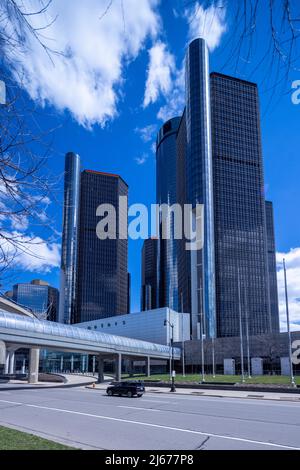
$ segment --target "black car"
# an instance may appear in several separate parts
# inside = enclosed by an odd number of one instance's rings
[[[124,395],[130,398],[134,396],[141,397],[145,392],[145,388],[142,382],[129,382],[124,382],[112,383],[107,389],[106,391],[108,396],[111,396],[116,395],[120,396]]]

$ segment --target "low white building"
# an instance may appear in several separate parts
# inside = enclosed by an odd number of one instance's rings
[[[162,308],[160,309],[115,316],[78,324],[76,326],[91,330],[100,331],[105,333],[153,342],[155,343],[169,345],[172,337],[172,329],[173,331],[173,338],[174,342],[181,342],[190,340],[190,315],[176,312],[168,308]],[[175,326],[172,328],[171,325]]]

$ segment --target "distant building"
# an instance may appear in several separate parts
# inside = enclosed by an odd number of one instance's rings
[[[266,216],[267,238],[268,265],[269,275],[270,297],[271,318],[272,328],[272,333],[280,333],[279,311],[278,290],[277,276],[276,253],[275,241],[274,220],[273,204],[270,201],[266,201]]]
[[[13,286],[13,300],[20,305],[30,309],[40,320],[47,320],[55,322],[58,321],[59,292],[57,288],[52,287],[47,283],[41,280],[34,280],[29,283],[20,283]]]
[[[119,221],[122,217],[126,228],[128,219],[127,204],[125,209],[120,206],[120,196],[128,197],[128,187],[124,180],[118,175],[89,170],[84,170],[81,175],[80,192],[80,206],[77,252],[76,311],[74,322],[77,323],[94,320],[109,316],[128,313],[128,240],[119,237]],[[97,209],[102,204],[110,204],[115,208],[117,220],[116,229],[116,239],[109,239],[101,240],[97,237],[96,228],[101,219],[96,215]]]
[[[131,275],[129,272],[127,277],[128,281],[128,288],[127,305],[127,313],[129,314],[131,311]]]
[[[144,241],[142,252],[142,269],[141,276],[142,280],[141,295],[141,310],[144,311],[149,310],[153,310],[159,307],[158,274],[159,267],[158,263],[159,259],[158,255],[159,251],[159,242],[158,238],[153,237]]]
[[[9,299],[9,298],[13,298],[13,291],[8,291],[6,292],[5,293],[5,297]]]
[[[165,204],[171,206],[177,203],[177,166],[176,139],[180,118],[176,117],[168,121],[163,125],[158,134],[156,146],[156,200],[157,204],[161,205]],[[169,232],[169,239],[164,239],[162,232],[162,227],[163,219],[160,220],[159,254],[159,307],[168,307],[174,310],[178,311],[178,281],[177,248],[178,242],[174,236],[174,222],[175,218],[173,215],[169,221],[169,226],[167,228]]]

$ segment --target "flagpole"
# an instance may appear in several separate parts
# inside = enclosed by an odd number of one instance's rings
[[[286,307],[287,327],[288,331],[289,351],[290,370],[291,386],[296,387],[295,379],[294,376],[293,372],[292,351],[292,341],[290,327],[289,306],[288,292],[287,283],[287,279],[286,266],[285,259],[283,259],[284,274],[285,292]]]

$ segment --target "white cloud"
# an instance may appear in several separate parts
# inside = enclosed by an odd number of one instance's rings
[[[157,125],[155,124],[151,125],[149,125],[143,128],[136,128],[135,131],[141,138],[144,143],[148,143],[152,141],[156,138],[157,129]]]
[[[292,331],[300,330],[300,248],[290,249],[289,253],[277,253],[278,279],[279,304],[281,331],[287,331],[286,310],[284,278],[284,274],[282,261],[285,257],[287,270],[287,278],[289,302],[290,320]]]
[[[1,249],[5,253],[8,260],[12,260],[11,268],[15,268],[31,272],[44,273],[50,272],[51,270],[60,266],[61,255],[60,254],[60,244],[53,242],[49,242],[44,240],[38,236],[23,235],[22,233],[16,231],[6,235],[15,242],[13,245],[2,238],[0,239]]]
[[[27,216],[23,215],[11,215],[10,218],[11,226],[13,230],[24,231],[25,231],[28,229],[29,225],[29,220]]]
[[[211,52],[220,44],[223,35],[226,31],[226,8],[219,2],[214,2],[209,8],[205,9],[197,2],[192,7],[185,10],[184,15],[189,27],[188,34],[188,43],[196,38],[201,37],[205,39]],[[166,104],[159,109],[157,117],[164,122],[171,118],[182,114],[185,104],[185,66],[184,64],[177,70],[172,69],[172,76],[173,82],[168,93],[165,94]]]
[[[184,66],[179,70],[177,70],[174,79],[171,92],[169,94],[166,99],[167,103],[159,109],[157,117],[164,122],[174,117],[181,115],[184,109],[185,103],[185,73]]]
[[[141,157],[136,157],[135,160],[137,164],[138,165],[140,166],[145,164],[148,159],[148,154],[144,153]]]
[[[174,56],[167,50],[167,45],[158,40],[149,51],[149,63],[144,100],[144,107],[146,107],[150,104],[156,102],[161,94],[167,96],[170,92],[172,88],[172,75],[176,68]]]
[[[35,27],[49,26],[41,32],[41,39],[51,49],[62,53],[52,55],[52,62],[36,39],[27,33],[23,38],[30,51],[26,53],[20,50],[5,51],[9,58],[14,63],[16,76],[23,76],[22,83],[32,98],[43,104],[49,103],[61,111],[67,109],[80,124],[89,127],[97,123],[102,125],[117,115],[117,106],[122,88],[124,67],[131,61],[135,59],[144,46],[147,37],[155,38],[160,30],[160,18],[156,12],[160,0],[126,0],[123,16],[120,2],[112,2],[106,14],[102,15],[109,3],[96,0],[89,0],[88,4],[80,0],[64,1],[52,0],[46,13],[42,15],[27,16],[27,20]],[[21,3],[24,11],[37,11],[40,7],[40,0],[29,0]],[[50,23],[57,16],[52,25]]]
[[[226,8],[221,1],[215,1],[209,8],[205,9],[198,2],[190,8],[185,10],[185,16],[188,22],[189,27],[188,40],[191,41],[196,38],[200,37],[206,40],[208,47],[212,51],[219,46],[222,36],[227,31],[226,20]]]

